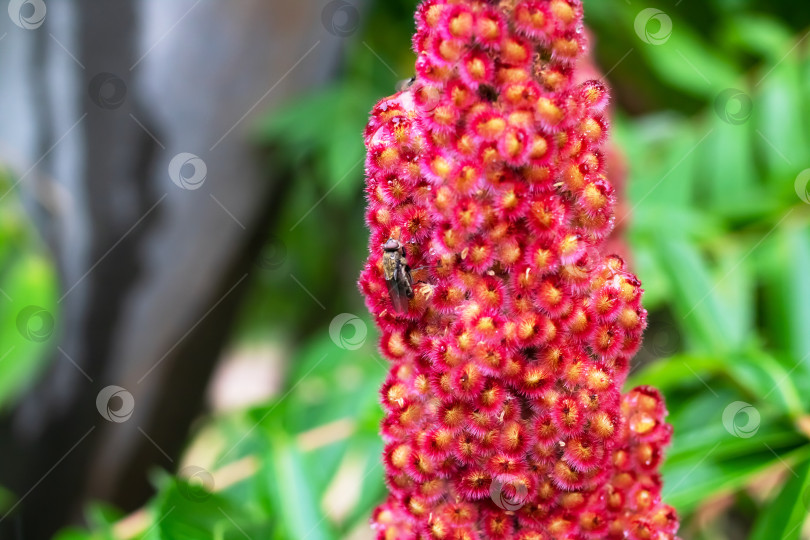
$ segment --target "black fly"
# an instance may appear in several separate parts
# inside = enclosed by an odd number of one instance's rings
[[[390,297],[395,311],[400,313],[408,310],[409,300],[414,297],[413,286],[413,279],[411,275],[411,270],[407,262],[405,248],[398,240],[391,238],[383,245],[383,259],[382,263],[384,272],[384,277],[387,284]]]

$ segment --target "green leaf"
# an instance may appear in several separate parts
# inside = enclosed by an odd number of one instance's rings
[[[641,385],[650,385],[656,387],[666,394],[679,391],[700,389],[712,391],[717,385],[715,378],[724,377],[745,393],[742,398],[752,400],[767,400],[770,405],[794,417],[802,413],[801,401],[798,390],[786,369],[774,358],[759,350],[747,352],[708,356],[677,355],[661,360],[645,368],[627,380],[625,388],[631,388]]]
[[[61,531],[55,536],[53,540],[100,540],[100,537],[97,535],[87,531],[83,531],[75,528],[69,528]]]
[[[744,387],[748,390],[749,394],[778,407],[785,413],[795,419],[804,413],[799,391],[789,371],[783,367],[781,363],[763,351],[755,350],[748,353],[734,356],[728,364],[729,374],[739,385]]]
[[[109,505],[101,503],[92,503],[86,511],[86,518],[91,527],[94,532],[94,537],[100,540],[116,540],[113,527],[116,522],[124,517],[124,514],[118,509]]]
[[[788,219],[767,242],[758,266],[760,277],[764,282],[764,308],[767,312],[763,322],[769,333],[775,347],[790,355],[789,370],[800,364],[797,375],[807,374],[810,363],[810,334],[806,325],[810,319],[810,303],[806,301],[810,296],[810,280],[807,275],[807,268],[810,268],[810,228],[802,224],[795,224]],[[793,215],[798,218],[797,211]]]
[[[342,102],[336,103],[335,125],[330,126],[331,135],[325,147],[325,173],[329,179],[330,189],[338,201],[345,203],[361,194],[364,175],[363,161],[365,157],[365,148],[363,140],[363,132],[368,116],[368,112],[379,98],[374,89],[364,85],[348,84],[343,87]]]
[[[365,521],[373,508],[385,498],[386,490],[383,480],[384,472],[381,458],[383,447],[382,441],[376,432],[372,435],[367,435],[353,443],[354,451],[359,456],[366,456],[365,466],[360,481],[360,497],[346,522],[355,523],[361,520]]]
[[[160,482],[161,488],[158,497],[149,505],[152,516],[153,526],[142,539],[147,540],[229,540],[244,539],[245,535],[254,538],[267,538],[272,530],[272,516],[256,515],[244,501],[231,500],[226,493],[211,493],[200,486],[208,486],[204,478],[199,476],[189,481],[176,478],[165,478]],[[194,483],[202,480],[202,484]]]
[[[306,538],[310,540],[327,540],[335,537],[329,533],[329,521],[320,513],[318,498],[311,488],[310,481],[300,452],[291,440],[280,432],[272,440],[272,455],[264,473],[264,478],[268,488],[273,505],[279,512],[279,526],[282,538]]]
[[[720,355],[700,356],[689,354],[684,355],[676,355],[656,362],[646,367],[636,374],[629,377],[625,385],[627,389],[642,385],[653,385],[666,394],[680,387],[689,387],[701,385],[700,380],[693,375],[697,373],[709,377],[715,374],[722,373],[726,367]]]
[[[340,103],[343,90],[340,86],[334,85],[290,103],[273,111],[257,125],[256,136],[260,141],[273,144],[283,144],[285,149],[291,149],[297,147],[310,147],[322,144],[328,136],[329,130],[324,130],[324,123],[328,124],[329,119],[334,117],[337,107]],[[320,122],[313,122],[312,118],[318,118]]]
[[[733,85],[741,77],[735,65],[707,43],[683,21],[674,17],[674,11],[670,10],[666,15],[672,19],[673,30],[667,41],[660,45],[649,44],[639,40],[637,50],[646,58],[649,69],[657,74],[660,79],[674,88],[697,97],[709,100],[714,98],[717,88],[725,88]],[[624,17],[633,22],[638,15],[638,7],[627,6]],[[628,31],[634,31],[631,25]]]
[[[737,14],[726,20],[722,34],[725,42],[732,46],[739,47],[746,51],[754,53],[760,56],[771,64],[778,63],[785,50],[789,49],[792,38],[791,31],[782,22],[763,13],[750,14],[749,13]]]
[[[789,55],[771,71],[767,70],[758,78],[759,93],[755,98],[753,115],[757,148],[764,159],[773,188],[778,190],[786,180],[790,185],[802,167],[807,155],[808,141],[803,123],[795,121],[797,115],[805,114],[803,101],[806,91],[801,88],[799,67],[797,64],[796,51]]]
[[[708,113],[710,133],[697,149],[700,184],[696,201],[698,205],[716,216],[719,214],[733,216],[745,212],[751,213],[762,205],[764,196],[759,188],[752,146],[759,140],[753,140],[754,135],[747,124],[750,120],[745,116],[751,114],[751,110],[745,107],[754,107],[749,91],[727,90],[717,96]]]
[[[0,487],[0,514],[6,514],[13,505],[17,501],[17,497],[10,491],[1,486]]]
[[[767,507],[757,520],[750,540],[771,540],[777,538],[781,540],[799,540],[802,530],[802,526],[807,519],[810,508],[810,459],[804,461],[790,472],[789,479],[777,497]]]
[[[49,261],[35,253],[26,253],[14,257],[4,269],[0,286],[9,298],[4,297],[0,292],[0,368],[0,406],[7,406],[18,396],[28,388],[35,378],[44,368],[55,347],[57,336],[56,281],[53,269]]]
[[[741,488],[751,481],[756,475],[773,466],[780,466],[785,459],[805,459],[810,451],[810,447],[806,446],[790,455],[775,456],[766,450],[764,452],[742,456],[732,459],[714,459],[710,448],[702,459],[697,459],[691,462],[664,467],[664,479],[663,498],[683,513],[692,511],[703,501],[716,494],[734,491]],[[769,539],[782,538],[778,536],[768,536]]]
[[[711,275],[704,260],[694,246],[684,241],[668,238],[662,235],[659,239],[657,254],[673,286],[673,300],[678,323],[687,339],[693,347],[707,351],[718,352],[735,348],[744,338],[739,327],[733,327],[734,316],[720,299],[717,289],[717,280]]]

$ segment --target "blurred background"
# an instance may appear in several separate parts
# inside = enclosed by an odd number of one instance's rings
[[[372,105],[413,74],[413,0],[303,1],[291,2],[188,0],[101,3],[90,0],[11,0],[0,26],[0,539],[104,540],[109,539],[370,539],[369,512],[384,496],[377,390],[387,368],[355,282],[366,255],[361,134]],[[683,516],[683,539],[810,539],[810,253],[810,4],[784,0],[631,1],[584,0],[596,62],[613,88],[613,141],[623,152],[627,171],[625,232],[631,266],[643,281],[650,324],[626,388],[652,383],[665,393],[675,434],[664,469],[666,498]]]

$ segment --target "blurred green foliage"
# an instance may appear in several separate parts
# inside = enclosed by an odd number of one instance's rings
[[[55,271],[19,200],[13,193],[15,186],[9,174],[0,168],[0,344],[0,410],[6,408],[28,388],[45,366],[50,351],[55,347],[57,330],[55,313],[57,292]],[[0,490],[0,510],[4,507],[5,496]]]
[[[681,512],[683,539],[799,539],[810,503],[810,273],[810,207],[797,196],[793,182],[810,164],[810,8],[788,1],[721,0],[656,6],[672,20],[673,32],[660,46],[642,41],[633,26],[644,5],[617,0],[585,0],[587,22],[594,35],[595,56],[614,89],[613,137],[624,151],[630,167],[628,190],[632,214],[629,232],[634,267],[645,286],[651,326],[628,385],[652,384],[664,391],[676,433],[664,467],[665,498]],[[285,167],[290,178],[235,340],[281,342],[290,352],[283,390],[270,402],[244,411],[206,418],[190,446],[201,441],[218,454],[203,466],[217,474],[226,465],[255,459],[253,473],[227,486],[208,485],[214,493],[166,472],[155,473],[156,497],[146,506],[146,522],[129,537],[147,540],[213,538],[336,539],[365,528],[370,510],[384,495],[379,453],[377,389],[386,371],[355,283],[366,253],[367,233],[363,224],[362,130],[373,103],[394,91],[396,81],[412,76],[413,55],[409,48],[414,1],[386,2],[371,2],[359,31],[345,40],[345,62],[335,82],[269,115],[257,129],[257,141],[273,150],[274,167]],[[53,310],[54,279],[19,220],[19,209],[5,199],[0,220],[0,286],[21,302]],[[120,533],[121,514],[99,505],[88,510],[92,532],[64,531],[59,540],[109,539]],[[370,334],[356,351],[328,335],[329,322],[342,311],[361,315]],[[7,403],[39,369],[34,360],[21,365],[0,362],[0,402]],[[20,340],[13,309],[0,297],[3,346],[27,347],[26,359],[40,358],[44,344]],[[305,441],[312,430],[343,425],[349,431],[316,447]],[[723,416],[736,401],[745,409],[728,419]],[[338,515],[331,509],[335,501],[351,504]]]

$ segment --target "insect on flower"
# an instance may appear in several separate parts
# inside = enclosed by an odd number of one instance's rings
[[[370,252],[358,283],[380,329],[380,349],[391,363],[383,392],[384,463],[390,496],[371,516],[377,539],[452,538],[458,540],[566,538],[675,540],[679,522],[675,510],[661,501],[661,481],[657,471],[671,434],[661,393],[647,387],[620,393],[647,322],[639,283],[620,258],[603,256],[604,240],[614,225],[615,198],[603,157],[608,127],[608,88],[599,81],[583,82],[593,70],[579,67],[587,59],[581,0],[424,0],[416,12],[416,77],[374,107],[365,132],[367,219]]]
[[[396,91],[399,92],[407,90],[414,84],[416,79],[415,75],[413,77],[399,81],[396,85]]]
[[[407,262],[405,249],[401,242],[395,239],[391,238],[383,245],[383,263],[384,276],[392,303],[396,312],[404,312],[408,310],[408,301],[414,296],[413,287],[413,279],[411,275],[411,270]]]

